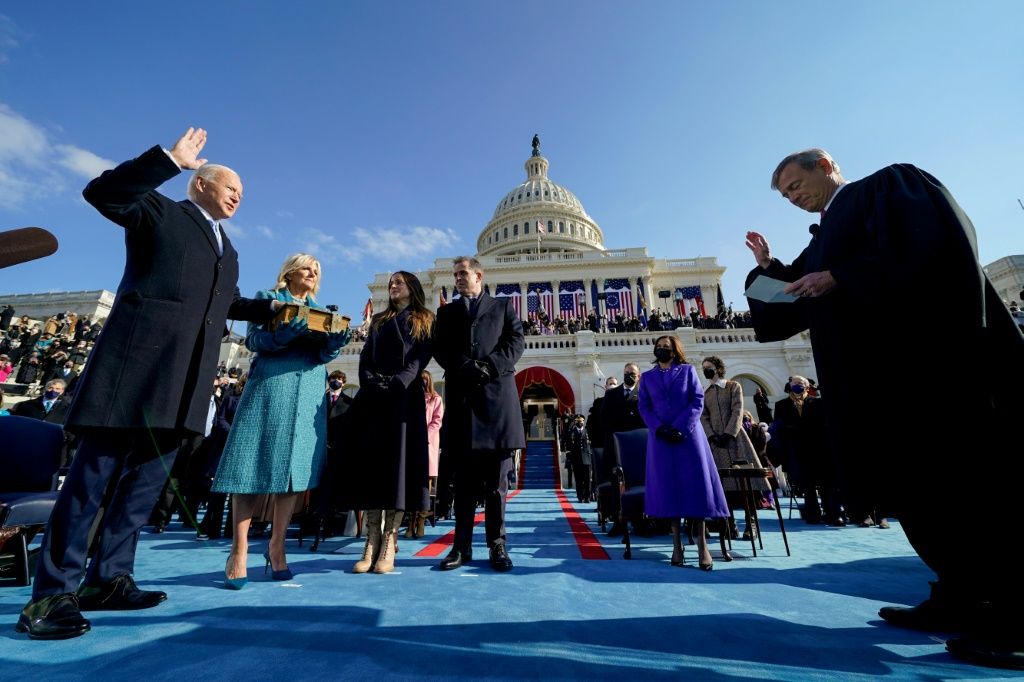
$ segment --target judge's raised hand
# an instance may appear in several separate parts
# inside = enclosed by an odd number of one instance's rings
[[[802,297],[820,297],[830,292],[838,284],[829,271],[822,271],[810,273],[791,283],[783,288],[783,292]]]
[[[208,161],[204,158],[198,158],[199,154],[205,145],[208,133],[203,129],[190,127],[169,151],[170,155],[181,168],[193,170],[198,168]]]
[[[760,233],[753,231],[746,232],[746,245],[752,252],[758,265],[766,269],[771,263],[772,259],[768,242]]]

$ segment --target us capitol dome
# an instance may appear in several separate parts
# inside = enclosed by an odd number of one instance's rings
[[[500,256],[529,253],[547,253],[593,251],[604,251],[604,236],[600,227],[587,213],[579,199],[568,189],[554,182],[548,177],[549,161],[540,154],[539,138],[535,135],[532,156],[525,162],[526,180],[505,194],[497,205],[490,221],[479,234],[477,241],[477,256]]]

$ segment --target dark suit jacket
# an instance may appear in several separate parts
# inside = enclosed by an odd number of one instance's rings
[[[15,404],[10,409],[11,414],[63,425],[70,405],[70,400],[65,396],[61,396],[54,403],[49,413],[45,410],[44,398],[40,397]]]
[[[333,405],[331,405],[329,396],[326,402],[328,413],[327,432],[328,442],[329,446],[335,448],[341,446],[344,432],[345,416],[353,400],[350,396],[341,393]]]
[[[441,431],[441,448],[470,449],[513,449],[526,447],[518,391],[515,384],[515,364],[523,354],[525,343],[522,325],[509,300],[481,294],[475,317],[471,318],[461,298],[442,307],[437,312],[434,348],[434,356],[445,371],[446,408]],[[466,374],[466,368],[473,360],[483,361],[492,367],[494,378],[482,386],[475,385]]]
[[[606,392],[602,406],[601,417],[606,438],[610,438],[610,433],[628,431],[646,427],[639,410],[638,396],[639,386],[634,386],[628,399],[625,396],[625,386],[620,384]],[[610,443],[606,443],[606,448],[610,448]]]
[[[154,147],[136,159],[127,161],[90,182],[82,194],[106,218],[125,228],[126,263],[115,301],[80,381],[67,423],[68,428],[94,427],[183,429],[203,434],[209,406],[209,384],[216,371],[220,341],[225,332],[226,317],[263,323],[273,316],[267,302],[241,298],[237,289],[238,257],[225,233],[223,237],[223,256],[218,256],[216,238],[200,210],[189,201],[174,202],[154,190],[181,171],[160,147]]]

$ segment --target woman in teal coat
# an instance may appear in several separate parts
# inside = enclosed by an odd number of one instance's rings
[[[326,364],[336,358],[341,348],[351,339],[351,333],[323,334],[309,332],[305,322],[295,319],[271,332],[267,325],[249,323],[245,346],[255,353],[247,380],[213,485],[213,492],[231,493],[234,528],[232,549],[225,568],[226,586],[239,590],[246,583],[247,537],[257,495],[274,494],[272,537],[264,555],[276,581],[292,578],[285,556],[285,534],[300,494],[318,485],[326,450]],[[275,288],[257,293],[256,299],[273,299],[323,309],[314,299],[320,284],[320,264],[313,256],[299,253],[289,257],[282,266]]]

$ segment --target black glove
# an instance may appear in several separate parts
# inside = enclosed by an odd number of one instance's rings
[[[381,393],[385,393],[390,389],[391,385],[392,376],[388,375],[384,375],[377,373],[373,373],[368,378],[366,383],[367,387],[374,391]]]
[[[493,373],[489,365],[482,361],[468,360],[461,369],[462,376],[466,383],[474,385],[481,386],[489,382],[493,377]]]
[[[656,437],[670,443],[678,443],[684,441],[684,435],[675,428],[668,425],[662,425],[657,428],[655,432]]]

